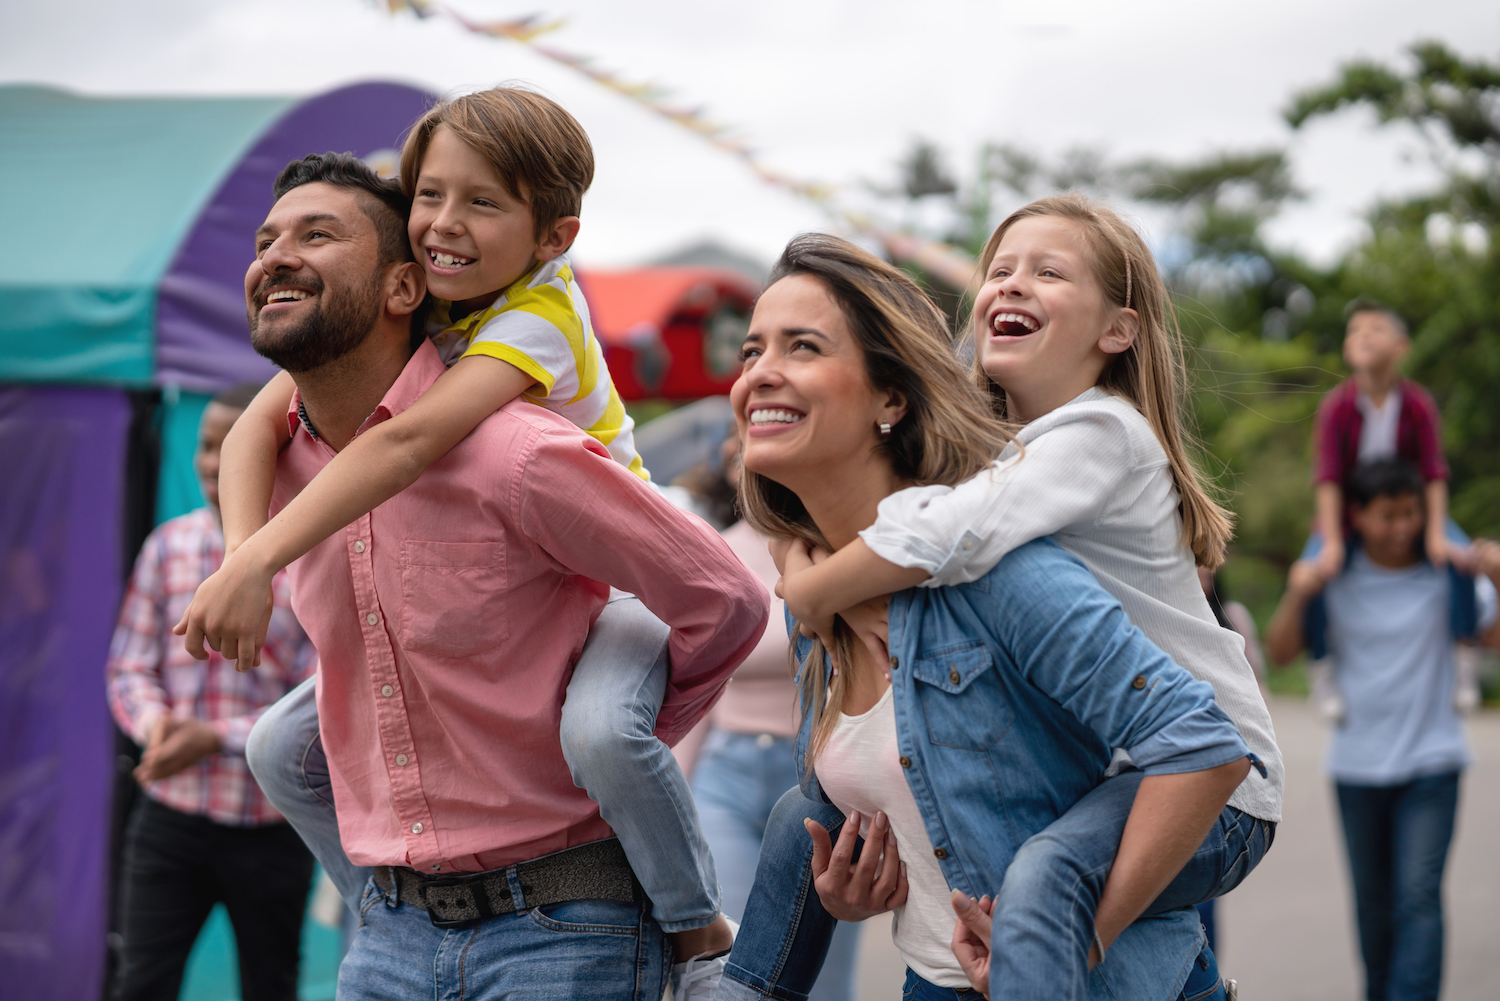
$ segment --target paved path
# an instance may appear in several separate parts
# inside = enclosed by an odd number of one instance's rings
[[[1271,705],[1288,772],[1284,819],[1272,851],[1245,884],[1222,901],[1219,914],[1220,958],[1225,974],[1239,979],[1243,1001],[1359,1001],[1364,996],[1352,925],[1352,904],[1332,790],[1319,767],[1328,731],[1302,700],[1277,698]],[[1476,759],[1462,786],[1459,825],[1445,884],[1448,934],[1443,1001],[1492,1001],[1500,996],[1500,712],[1491,711],[1469,718],[1469,735]],[[859,998],[863,1001],[895,1001],[905,969],[890,942],[888,919],[874,919],[863,932]]]

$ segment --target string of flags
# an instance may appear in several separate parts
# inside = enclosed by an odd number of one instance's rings
[[[670,100],[670,92],[652,83],[631,81],[591,59],[544,43],[538,40],[564,26],[561,19],[548,20],[538,15],[505,20],[476,20],[431,0],[377,0],[392,16],[407,12],[422,20],[443,15],[470,32],[522,44],[543,57],[567,67],[653,113],[689,131],[723,153],[735,157],[764,182],[810,202],[839,219],[852,230],[879,242],[894,261],[918,265],[927,273],[955,289],[966,289],[974,276],[976,264],[972,258],[959,248],[884,228],[864,214],[837,204],[835,186],[791,176],[766,165],[753,148],[723,125],[710,119],[702,108],[684,107]]]

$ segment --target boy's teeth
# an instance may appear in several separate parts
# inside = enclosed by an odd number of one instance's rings
[[[775,423],[783,423],[787,424],[799,422],[805,416],[793,411],[783,410],[761,409],[753,412],[750,416],[750,423],[756,425]]]
[[[458,267],[472,263],[474,259],[466,258],[440,252],[430,251],[430,257],[437,266],[448,268]]]
[[[298,290],[280,290],[267,296],[267,304],[286,301],[299,301],[304,300],[310,297],[310,293]]]

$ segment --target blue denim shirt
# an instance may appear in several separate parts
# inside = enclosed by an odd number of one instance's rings
[[[975,897],[996,892],[1019,846],[1057,819],[1104,778],[1114,748],[1123,748],[1147,775],[1215,768],[1250,754],[1234,725],[1213,700],[1212,686],[1192,678],[1137,630],[1081,561],[1047,538],[1017,548],[984,578],[959,586],[911,589],[891,597],[888,622],[896,725],[901,754],[910,760],[907,778],[948,884]],[[1135,922],[1116,942],[1090,981],[1090,997],[1166,1001],[1177,996],[1202,943],[1197,912],[1189,909]],[[828,801],[804,762],[811,736],[811,715],[805,713],[795,750],[805,796]],[[797,649],[804,660],[811,645],[803,639]]]

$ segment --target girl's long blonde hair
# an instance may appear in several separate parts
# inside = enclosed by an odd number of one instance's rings
[[[914,484],[955,485],[981,472],[999,453],[1010,437],[954,354],[950,334],[942,313],[905,273],[843,239],[823,234],[807,234],[790,241],[768,278],[768,286],[786,277],[803,274],[819,281],[838,304],[863,355],[866,375],[877,392],[900,393],[907,405],[906,415],[892,428],[889,437],[872,445],[873,452],[887,460],[900,478]],[[801,711],[813,714],[814,723],[808,768],[822,749],[847,695],[854,635],[839,619],[831,652],[815,639],[808,659],[800,665]],[[739,501],[746,520],[764,535],[801,541],[831,549],[797,495],[782,485],[745,468],[740,478]],[[828,683],[822,668],[826,652],[843,667]]]
[[[1233,516],[1215,501],[1204,486],[1204,477],[1190,455],[1193,438],[1186,426],[1186,374],[1181,335],[1167,289],[1148,247],[1138,233],[1111,209],[1075,193],[1040,199],[1015,211],[1001,223],[985,245],[979,265],[979,279],[982,283],[1006,233],[1020,220],[1042,216],[1058,217],[1077,223],[1090,251],[1094,272],[1107,301],[1136,310],[1140,329],[1131,347],[1109,360],[1098,385],[1128,400],[1148,421],[1167,455],[1179,495],[1184,537],[1200,566],[1215,569],[1223,562],[1233,527]],[[976,352],[973,369],[977,382],[988,392],[995,415],[1007,421],[1006,393],[985,374]],[[970,331],[976,330],[972,313]]]

